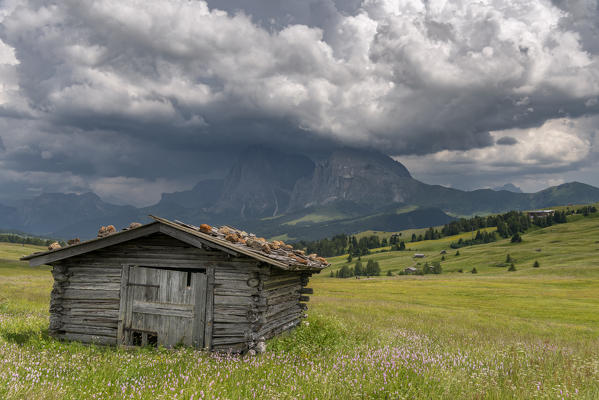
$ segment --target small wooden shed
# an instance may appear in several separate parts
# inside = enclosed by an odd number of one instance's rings
[[[53,265],[54,286],[51,295],[49,332],[53,337],[90,343],[117,345],[162,345],[168,348],[180,344],[219,351],[244,352],[253,349],[259,351],[264,348],[264,341],[299,324],[305,313],[311,289],[306,288],[310,276],[321,271],[329,263],[315,255],[306,255],[281,242],[271,242],[228,227],[214,228],[204,225],[198,227],[153,216],[154,222],[74,245],[24,257],[32,266],[46,264]]]

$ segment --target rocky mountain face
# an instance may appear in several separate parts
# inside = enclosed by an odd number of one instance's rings
[[[396,230],[442,224],[451,220],[447,213],[467,215],[542,208],[556,205],[589,203],[599,201],[599,188],[575,182],[546,189],[536,193],[516,193],[505,190],[482,189],[469,192],[423,183],[413,178],[402,164],[381,153],[351,149],[340,149],[318,164],[304,156],[280,153],[268,149],[253,147],[248,149],[233,163],[226,178],[201,181],[191,190],[163,195],[161,201],[153,206],[140,209],[129,206],[118,206],[107,203],[91,192],[80,195],[53,193],[22,201],[15,207],[0,206],[0,229],[12,229],[36,234],[67,238],[78,236],[83,238],[95,237],[98,226],[112,224],[119,228],[128,226],[131,221],[146,222],[148,213],[196,224],[229,224],[264,236],[287,235],[297,238],[317,238],[343,232],[347,233],[370,229]]]
[[[197,183],[191,190],[171,193],[163,193],[159,204],[166,206],[177,206],[190,209],[208,208],[214,205],[222,194],[224,182],[224,179],[207,179]]]
[[[299,180],[294,188],[290,210],[296,210],[317,205],[324,205],[332,202],[343,201],[348,201],[360,204],[366,204],[374,208],[393,203],[405,203],[409,195],[409,187],[414,181],[406,168],[400,163],[380,153],[371,151],[361,151],[349,149],[335,151],[327,160],[316,167],[311,178]]]
[[[221,196],[211,209],[218,214],[230,211],[243,220],[257,218],[277,216],[287,211],[296,182],[312,175],[314,170],[314,164],[309,158],[300,155],[286,154],[262,148],[253,147],[244,152],[232,167],[224,182]]]

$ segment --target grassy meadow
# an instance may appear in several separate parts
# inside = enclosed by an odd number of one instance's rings
[[[371,257],[379,261],[384,275],[373,279],[329,278],[329,272],[346,264],[345,256],[331,259],[332,266],[310,281],[315,293],[311,297],[307,320],[295,331],[269,342],[267,354],[251,357],[219,355],[183,348],[172,350],[144,348],[128,350],[55,341],[47,336],[49,294],[52,283],[48,267],[29,267],[15,259],[34,250],[34,246],[0,244],[0,399],[92,399],[121,398],[162,399],[243,398],[272,399],[433,399],[599,399],[599,214],[588,217],[572,216],[569,223],[536,230],[523,235],[523,243],[512,244],[507,240],[459,249],[459,257],[448,245],[459,237],[407,244],[408,252],[382,252],[362,257],[363,264]],[[427,254],[423,262],[441,261],[442,275],[398,276],[397,272],[417,263],[412,257],[415,252]],[[516,271],[509,272],[503,264],[508,253],[514,260]],[[448,250],[443,262],[440,250]],[[476,266],[477,274],[469,273]]]

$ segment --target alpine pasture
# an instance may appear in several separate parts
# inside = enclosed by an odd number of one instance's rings
[[[458,257],[448,245],[459,237],[406,244],[409,250],[402,252],[382,252],[361,257],[364,264],[370,257],[379,261],[383,274],[375,278],[329,278],[329,273],[348,263],[343,256],[329,260],[334,264],[310,281],[315,293],[310,301],[307,320],[296,331],[268,342],[268,352],[258,356],[236,357],[219,354],[210,354],[182,347],[173,350],[148,348],[130,350],[55,341],[47,336],[49,295],[52,284],[49,267],[29,267],[16,259],[35,250],[33,246],[0,244],[0,399],[95,399],[118,398],[163,399],[233,399],[244,398],[271,399],[325,399],[360,398],[409,399],[448,399],[599,398],[599,214],[570,216],[570,222],[524,233],[522,243],[510,243],[509,238],[488,244],[460,248]],[[441,261],[442,275],[398,276],[399,270],[428,261]],[[516,270],[508,271],[505,261],[509,253]],[[415,252],[426,254],[425,259],[415,261],[412,257]],[[385,276],[390,269],[394,276]],[[445,249],[444,261],[440,252]]]

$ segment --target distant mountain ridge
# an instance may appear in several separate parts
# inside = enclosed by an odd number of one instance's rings
[[[33,199],[23,200],[14,207],[0,205],[0,229],[15,229],[41,235],[66,238],[78,236],[83,239],[94,237],[99,226],[112,224],[121,229],[133,221],[146,222],[148,213],[193,223],[231,224],[264,236],[303,239],[313,239],[343,232],[349,233],[366,229],[391,230],[424,227],[446,223],[452,219],[449,215],[472,215],[541,208],[557,205],[590,203],[599,201],[599,188],[577,182],[573,182],[549,188],[536,193],[518,193],[506,190],[481,189],[468,192],[436,185],[428,185],[413,178],[404,165],[379,152],[351,149],[339,149],[319,163],[315,163],[306,156],[282,153],[258,147],[251,147],[240,155],[225,178],[200,181],[192,190],[164,194],[158,203],[149,207],[118,206],[105,202],[93,193],[75,194],[46,193]]]
[[[493,187],[492,190],[497,191],[501,191],[503,190],[512,192],[517,193],[523,193],[523,191],[518,187],[511,183],[508,183],[501,186]]]

